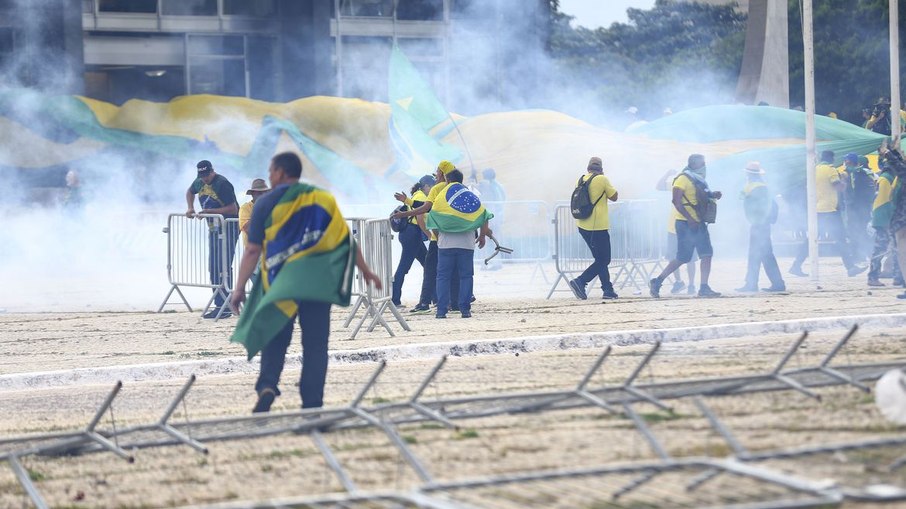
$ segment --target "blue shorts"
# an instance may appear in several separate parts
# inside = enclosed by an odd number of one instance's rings
[[[680,220],[676,220],[675,225],[677,237],[677,243],[676,260],[682,263],[687,263],[691,261],[694,253],[697,253],[700,258],[712,257],[713,253],[709,232],[705,223],[699,223],[699,227],[695,230],[690,229],[687,221]]]
[[[668,231],[667,238],[667,246],[664,257],[668,261],[672,259],[676,256],[678,246],[677,241],[677,234]],[[695,252],[692,257],[690,262],[696,262],[699,258]]]

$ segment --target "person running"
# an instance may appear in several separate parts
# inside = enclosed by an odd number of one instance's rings
[[[683,281],[679,269],[673,273],[674,281],[671,290],[671,294],[677,294],[685,289],[690,296],[696,293],[695,281],[696,271],[696,263],[699,257],[695,252],[689,263],[685,264],[687,271],[688,285]],[[671,203],[669,217],[667,223],[667,244],[664,256],[668,263],[674,256],[677,249],[677,240],[675,226],[675,222],[673,219],[673,207]],[[672,185],[668,187],[668,181],[671,182],[679,175],[679,171],[673,170],[668,170],[661,178],[656,185],[656,190],[665,192],[672,191]]]
[[[430,234],[426,228],[423,214],[408,219],[405,227],[400,231],[398,236],[402,249],[398,266],[394,275],[391,300],[396,307],[402,307],[401,302],[402,287],[406,276],[414,261],[418,261],[424,269],[427,252],[424,242],[428,240]],[[404,201],[405,205],[409,210],[421,206],[427,198],[427,194],[436,183],[435,178],[430,175],[425,175],[419,181],[415,183],[410,191],[412,196]]]
[[[609,222],[608,201],[616,202],[618,198],[618,193],[607,177],[603,175],[603,166],[601,158],[592,156],[587,166],[587,173],[579,179],[578,186],[582,186],[588,181],[588,195],[594,205],[591,213],[588,217],[576,220],[578,230],[591,252],[594,261],[582,274],[568,282],[570,288],[577,299],[582,300],[587,300],[586,285],[598,276],[603,292],[603,299],[609,300],[618,298],[610,279],[608,266],[611,260],[611,245],[609,231]]]
[[[671,260],[659,276],[650,280],[649,285],[650,296],[660,298],[660,290],[664,280],[684,263],[689,263],[694,252],[698,252],[700,259],[700,287],[697,296],[706,298],[719,297],[721,294],[712,290],[709,285],[709,280],[713,250],[706,222],[709,218],[706,215],[709,200],[719,200],[722,196],[721,191],[710,191],[706,181],[706,170],[705,157],[700,154],[693,154],[689,156],[687,165],[674,180],[672,190],[673,218],[677,235],[677,250],[675,258]]]

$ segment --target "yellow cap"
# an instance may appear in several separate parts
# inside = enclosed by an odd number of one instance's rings
[[[445,175],[446,175],[455,169],[455,166],[450,161],[444,160],[438,164],[437,168]]]

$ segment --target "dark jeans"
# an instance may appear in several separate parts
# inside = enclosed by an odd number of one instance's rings
[[[399,233],[399,240],[402,246],[401,257],[393,279],[392,296],[392,302],[398,306],[400,305],[401,293],[404,280],[412,265],[417,260],[424,268],[427,249],[424,244],[424,235],[418,227],[410,224],[403,231]]]
[[[750,230],[747,271],[745,280],[747,288],[757,288],[761,266],[763,266],[773,288],[785,287],[777,261],[773,251],[770,225],[751,225]]]
[[[847,209],[846,214],[847,218],[846,230],[849,241],[851,251],[854,257],[859,260],[863,260],[871,255],[872,241],[868,231],[868,227],[871,217],[870,203],[867,210],[864,206],[858,206],[854,205]]]
[[[611,246],[609,232],[605,230],[590,231],[579,228],[579,232],[590,249],[594,261],[581,275],[576,278],[583,286],[592,281],[595,277],[599,278],[603,291],[613,291],[613,287],[610,279],[608,266],[611,260]]]
[[[897,258],[897,251],[894,238],[889,229],[890,228],[879,228],[875,228],[874,248],[871,256],[870,267],[868,275],[868,280],[878,279],[880,275],[883,257],[888,253],[889,248],[893,248],[891,256],[893,257],[893,275],[894,279],[898,279],[902,277]]]
[[[819,237],[826,232],[831,239],[835,241],[837,249],[845,267],[849,269],[853,267],[852,256],[850,250],[850,246],[847,244],[841,214],[837,212],[817,213]],[[800,267],[808,256],[808,239],[806,235],[801,244],[796,257],[793,263],[793,267]]]
[[[232,265],[235,252],[236,244],[239,234],[238,222],[227,222],[225,228],[224,234],[226,239],[226,267],[221,267],[221,260],[223,255],[219,229],[209,230],[209,272],[212,285],[221,285],[223,282],[224,271],[227,279],[224,285],[228,288],[232,288]],[[215,296],[214,303],[219,309],[224,303],[224,296],[214,288]]]
[[[460,312],[469,312],[473,287],[474,257],[474,250],[470,249],[451,248],[439,250],[437,276],[437,293],[438,297],[437,310],[437,315],[445,315],[450,308],[452,280],[456,277],[459,281],[459,290],[452,295],[457,298]],[[454,269],[458,270],[458,276],[454,276]]]
[[[323,396],[328,364],[328,342],[330,327],[330,303],[311,301],[299,301],[298,319],[302,335],[302,369],[299,389],[303,408],[314,408],[323,406]],[[285,356],[291,342],[295,316],[262,351],[259,377],[255,385],[256,393],[265,388],[271,388],[279,395],[278,385],[285,361]]]
[[[437,274],[438,254],[437,241],[430,241],[423,265],[424,273],[421,293],[419,301],[419,305],[424,306],[428,306],[437,301],[436,288]]]

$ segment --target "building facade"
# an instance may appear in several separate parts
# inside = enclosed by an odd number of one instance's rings
[[[387,62],[393,44],[398,44],[451,110],[480,100],[505,105],[531,86],[541,73],[540,58],[548,42],[549,0],[0,0],[0,66],[6,83],[83,95],[119,104],[133,98],[161,101],[188,94],[212,94],[247,97],[270,101],[286,101],[313,95],[332,95],[387,101]]]

